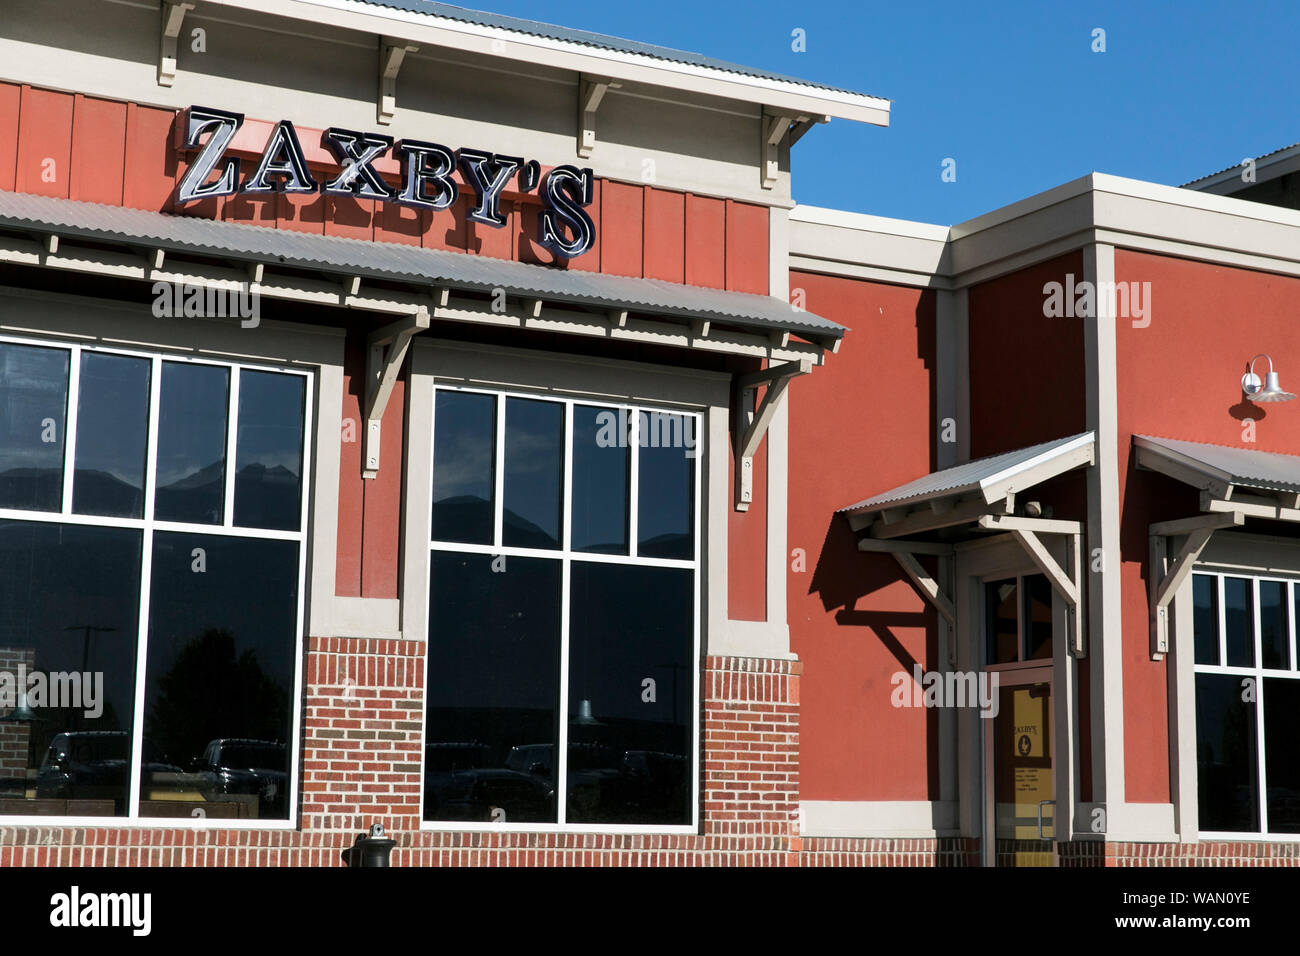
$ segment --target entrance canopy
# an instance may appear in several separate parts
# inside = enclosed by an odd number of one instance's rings
[[[1001,532],[1017,541],[1037,568],[1046,576],[1067,607],[1070,651],[1080,657],[1085,654],[1080,603],[1081,587],[1081,521],[1056,520],[1023,506],[1016,514],[1016,495],[1063,473],[1095,463],[1095,434],[1088,432],[969,462],[933,473],[838,510],[855,531],[868,531],[858,542],[858,550],[891,553],[919,591],[937,610],[951,631],[957,625],[953,593],[953,557],[962,544],[952,541],[955,532]],[[1066,561],[1064,568],[1039,538],[1040,533],[1064,536]],[[933,575],[916,559],[919,554],[939,557],[939,575]],[[948,639],[949,663],[954,663],[955,640]]]

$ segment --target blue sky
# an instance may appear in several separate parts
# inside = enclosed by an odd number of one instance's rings
[[[892,0],[888,3],[665,0],[631,3],[622,0],[460,0],[462,5],[657,43],[893,99],[891,126],[885,129],[836,120],[807,134],[794,149],[794,195],[799,202],[942,224],[962,221],[1094,171],[1176,185],[1300,140],[1300,2],[1293,0],[1230,3],[1201,0],[1112,2]],[[806,31],[807,51],[792,52],[790,34],[796,27]],[[941,181],[941,163],[956,159],[957,182]],[[1105,29],[1106,53],[1092,53],[1092,30]]]

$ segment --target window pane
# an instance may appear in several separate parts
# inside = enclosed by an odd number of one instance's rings
[[[1284,582],[1270,581],[1261,581],[1259,585],[1260,595],[1260,617],[1262,665],[1266,668],[1290,669],[1290,633],[1287,600],[1287,586]]]
[[[985,584],[985,597],[987,664],[997,664],[1019,661],[1017,618],[1017,585],[1014,579],[1002,580]]]
[[[560,667],[561,563],[551,559],[508,557],[504,572],[493,569],[491,556],[432,552],[423,815],[426,820],[512,823],[556,821],[555,783]]]
[[[574,562],[571,569],[572,584],[569,677],[569,742],[566,820],[579,823],[689,824],[691,817],[691,718],[694,689],[694,572],[688,569]]]
[[[60,512],[62,504],[62,483],[69,363],[68,350],[22,346],[0,343],[0,507]]]
[[[221,367],[164,362],[162,366],[157,461],[155,517],[161,520],[219,525],[223,519],[229,370]]]
[[[1206,575],[1194,575],[1193,579],[1195,664],[1219,665],[1219,644],[1218,587],[1217,578]]]
[[[36,814],[56,816],[124,816],[128,811],[128,771],[134,708],[141,550],[140,531],[0,520],[0,672],[11,675],[0,690],[0,814]],[[34,674],[45,675],[33,685]]]
[[[234,525],[281,530],[299,530],[301,521],[302,469],[306,381],[303,376],[243,370],[240,376],[234,514]]]
[[[1024,577],[1025,588],[1024,605],[1024,625],[1026,648],[1026,659],[1050,659],[1052,655],[1052,606],[1053,594],[1051,584],[1043,574]]]
[[[553,402],[510,398],[506,403],[503,544],[510,546],[558,549],[561,544],[561,511],[564,458],[564,404]]]
[[[627,440],[628,427],[626,411],[575,405],[573,415],[574,440],[573,451],[571,541],[573,550],[613,554],[628,554],[628,508],[630,469],[630,450]]]
[[[436,394],[434,436],[432,536],[433,540],[486,544],[494,543],[494,487],[496,399],[493,395],[439,390]]]
[[[1201,831],[1257,832],[1259,828],[1258,776],[1255,703],[1242,701],[1247,678],[1238,675],[1196,674],[1197,745],[1199,824]]]
[[[694,552],[694,468],[697,449],[693,416],[640,412],[640,433],[638,495],[638,553],[643,556],[663,558],[692,559]]]
[[[1295,731],[1300,722],[1300,680],[1269,678],[1264,680],[1264,724],[1267,782],[1268,830],[1275,833],[1300,833],[1300,735]]]
[[[73,509],[76,513],[122,517],[143,517],[145,460],[147,448],[151,362],[146,359],[83,351],[81,356]]]
[[[298,609],[299,543],[187,533],[156,532],[154,539],[145,697],[145,733],[168,759],[148,762],[141,769],[141,816],[222,819],[289,819],[289,743],[292,734],[291,703],[295,672]]]
[[[1229,577],[1224,579],[1225,622],[1226,626],[1227,650],[1226,664],[1230,666],[1253,667],[1255,663],[1254,644],[1254,606],[1252,582],[1248,579]]]

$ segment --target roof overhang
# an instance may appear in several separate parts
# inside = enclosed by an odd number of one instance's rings
[[[268,298],[402,316],[427,312],[431,319],[591,336],[784,361],[822,363],[825,350],[835,351],[846,328],[773,297],[523,263],[452,251],[319,235],[23,194],[0,192],[0,262],[155,283],[175,283],[233,291],[245,289]]]
[[[1012,514],[1016,494],[1073,469],[1093,465],[1095,454],[1095,437],[1091,431],[941,470],[839,510],[854,530],[870,529],[872,537],[890,539],[969,523],[988,531],[1007,525],[1004,517]]]
[[[685,62],[630,50],[612,49],[558,36],[544,36],[501,25],[474,22],[428,12],[394,8],[356,0],[205,0],[205,4],[241,9],[313,23],[325,24],[388,39],[428,46],[450,48],[494,58],[536,64],[617,80],[692,92],[757,104],[780,116],[833,117],[887,127],[891,101],[882,98],[771,75],[757,75],[711,64],[705,57],[698,62]]]
[[[1300,170],[1300,142],[1261,156],[1245,159],[1239,164],[1184,184],[1183,188],[1223,195],[1235,194],[1248,186],[1269,181]],[[1253,164],[1252,177],[1248,182],[1242,178],[1248,162]]]

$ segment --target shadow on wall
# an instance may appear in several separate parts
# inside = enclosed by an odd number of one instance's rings
[[[893,595],[877,600],[875,608],[858,608],[869,596],[906,579],[896,561],[888,554],[858,552],[856,535],[842,516],[832,514],[809,586],[809,594],[816,594],[827,612],[834,612],[837,637],[846,641],[874,640],[879,642],[896,661],[898,670],[910,675],[918,665],[922,671],[936,669],[938,660],[938,632],[936,615],[910,585],[905,600]],[[927,756],[927,775],[930,792],[937,793],[939,786],[939,711],[931,708],[926,713],[925,747]],[[918,660],[903,644],[894,632],[899,628],[924,628],[924,659]],[[868,676],[888,693],[893,690],[892,678],[895,671]]]

